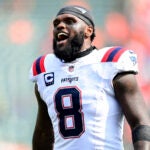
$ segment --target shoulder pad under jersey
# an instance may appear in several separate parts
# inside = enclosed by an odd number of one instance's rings
[[[133,52],[135,51],[131,50],[121,47],[118,46],[114,47],[104,48],[105,53],[104,51],[102,58],[101,57],[101,62],[110,62],[114,63],[114,67],[119,71],[117,72],[131,71],[136,73],[138,72],[137,55]]]
[[[35,81],[36,80],[36,76],[40,74],[45,72],[46,71],[44,63],[46,55],[42,56],[41,56],[34,61],[30,70],[30,72],[29,76],[30,80]]]
[[[39,57],[39,58],[34,61],[32,68],[33,72],[33,76],[35,76],[41,73],[45,72],[44,60],[45,60],[46,55],[42,56]]]
[[[101,62],[117,62],[120,57],[127,49],[120,47],[109,47],[105,53],[101,60]]]

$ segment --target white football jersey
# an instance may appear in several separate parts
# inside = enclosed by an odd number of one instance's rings
[[[137,65],[137,57],[135,53],[131,50],[127,50],[121,47],[107,47],[99,50],[94,50],[89,54],[83,57],[79,58],[74,61],[70,63],[64,63],[59,60],[54,54],[48,54],[37,59],[33,64],[30,73],[30,80],[37,83],[39,92],[41,97],[47,105],[49,115],[52,121],[54,132],[55,142],[54,146],[54,150],[81,150],[79,149],[88,150],[123,150],[123,143],[122,139],[123,131],[123,119],[124,119],[122,111],[115,97],[112,82],[113,78],[119,73],[124,72],[138,72]]]

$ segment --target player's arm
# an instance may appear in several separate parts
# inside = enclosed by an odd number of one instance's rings
[[[132,132],[132,136],[134,148],[136,150],[150,150],[150,120],[145,102],[144,103],[143,97],[141,93],[134,74],[130,73],[125,73],[123,74],[119,74],[114,78],[113,83],[115,93],[116,97],[120,104],[122,108],[128,122],[131,128]]]
[[[41,98],[39,93],[37,89],[37,85],[35,85],[35,94],[37,99],[38,105],[38,111],[36,123],[33,136],[32,144],[33,150],[52,150],[53,148],[54,138],[52,124],[49,116],[48,113],[47,107],[43,100]]]

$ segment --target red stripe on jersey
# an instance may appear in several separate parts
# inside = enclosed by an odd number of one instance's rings
[[[101,61],[102,62],[107,62],[107,60],[109,56],[114,49],[116,49],[116,47],[113,47],[111,48],[106,52]]]
[[[46,70],[45,69],[44,62],[46,55],[42,57],[40,61],[40,64],[41,72],[45,72]]]
[[[33,66],[33,75],[35,76],[43,72],[45,72],[44,60],[45,60],[46,55],[44,56],[42,56],[38,58],[38,59],[34,61]]]
[[[125,48],[123,48],[119,51],[118,52],[114,57],[112,61],[113,62],[117,62],[120,57],[124,52],[124,51],[128,50]]]
[[[33,76],[36,76],[37,75],[36,66],[36,59],[33,64],[33,68],[32,66],[33,72]]]

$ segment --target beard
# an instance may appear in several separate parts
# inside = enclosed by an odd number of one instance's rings
[[[77,57],[77,55],[80,51],[83,45],[84,39],[84,32],[81,31],[80,33],[76,34],[73,38],[69,39],[68,40],[66,44],[67,45],[62,48],[60,48],[57,46],[57,42],[54,38],[53,41],[53,47],[55,56],[61,60],[62,61],[66,62],[70,62],[76,59]]]

